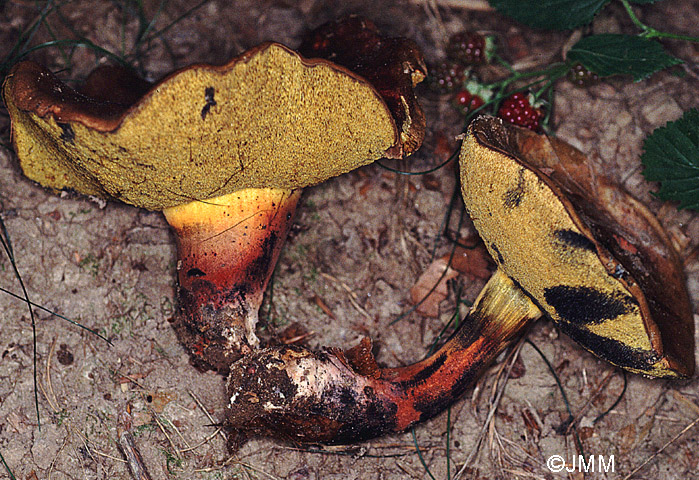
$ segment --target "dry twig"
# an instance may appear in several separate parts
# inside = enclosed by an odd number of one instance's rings
[[[419,5],[430,4],[436,7],[449,8],[462,10],[479,11],[493,11],[494,9],[488,2],[487,0],[412,0],[412,2]]]
[[[333,276],[329,274],[325,273],[321,273],[320,275],[338,285],[348,293],[348,297],[350,302],[357,311],[361,314],[368,320],[373,322],[373,320],[369,313],[363,307],[359,305],[356,294],[350,287],[340,280]]]
[[[683,435],[692,428],[699,423],[699,417],[698,417],[689,424],[682,430],[655,452],[641,464],[626,476],[622,480],[627,480],[631,478],[638,472],[642,469],[656,457],[661,453],[668,447]]]
[[[119,414],[119,425],[117,431],[119,447],[126,460],[130,472],[135,480],[152,480],[143,461],[142,457],[135,444],[134,438],[130,431],[131,425],[131,417],[127,410]]]
[[[609,383],[613,375],[616,370],[612,369],[607,374],[602,380],[597,388],[593,394],[589,398],[577,414],[570,422],[567,427],[565,433],[566,436],[570,434],[582,417],[592,403],[600,394],[603,390]]]

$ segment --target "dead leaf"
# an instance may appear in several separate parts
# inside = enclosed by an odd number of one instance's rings
[[[488,279],[492,274],[491,267],[492,261],[490,256],[482,243],[472,248],[465,248],[459,245],[456,246],[450,267],[454,269],[460,273],[465,274],[478,279]]]
[[[467,248],[457,244],[453,254],[448,254],[432,262],[418,279],[410,291],[410,299],[413,305],[418,304],[417,311],[425,316],[434,317],[439,316],[439,303],[448,297],[447,282],[455,277],[460,273],[475,279],[488,279],[492,274],[492,261],[485,247],[481,244]]]
[[[293,322],[282,331],[279,334],[279,342],[286,345],[293,344],[305,345],[305,340],[313,334],[313,332],[309,332],[304,326],[297,322]],[[335,317],[330,313],[331,318],[335,319]]]
[[[526,367],[521,357],[518,355],[510,371],[509,378],[512,379],[516,379],[520,378],[524,376],[526,372]]]
[[[432,173],[429,173],[422,176],[422,183],[425,188],[430,191],[441,191],[442,184],[440,179]]]
[[[457,147],[449,137],[445,133],[441,132],[437,132],[435,135],[435,145],[433,153],[436,159],[442,162],[449,158]]]
[[[418,279],[414,285],[410,290],[410,299],[413,304],[418,304],[417,311],[425,316],[434,317],[438,317],[439,313],[439,303],[445,299],[448,293],[447,286],[447,281],[456,277],[459,273],[446,265],[449,257],[445,256],[432,262]]]
[[[578,429],[578,433],[581,440],[582,441],[586,440],[594,435],[594,428],[592,427],[581,427]]]
[[[176,394],[170,392],[166,392],[156,392],[150,393],[145,396],[146,400],[150,405],[153,410],[157,413],[162,413],[162,412],[167,404],[176,399]]]
[[[529,408],[526,408],[521,411],[521,414],[526,428],[529,433],[533,438],[537,444],[541,436],[541,428],[537,419],[536,415],[533,414]]]
[[[637,435],[636,428],[635,424],[631,423],[619,430],[616,434],[617,440],[617,444],[619,448],[620,453],[624,454],[629,452],[632,448],[636,442]]]

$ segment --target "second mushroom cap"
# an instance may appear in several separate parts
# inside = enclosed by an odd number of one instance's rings
[[[694,373],[694,326],[681,264],[663,229],[648,209],[618,187],[593,174],[583,154],[561,141],[508,125],[493,117],[478,117],[470,126],[461,150],[462,195],[475,226],[496,262],[562,330],[587,349],[614,364],[634,372],[661,377],[686,377]]]

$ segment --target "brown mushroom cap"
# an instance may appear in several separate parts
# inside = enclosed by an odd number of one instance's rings
[[[86,194],[118,199],[138,206],[157,210],[195,200],[215,197],[245,188],[268,187],[290,189],[312,185],[380,158],[386,151],[400,143],[399,128],[381,96],[369,82],[344,68],[323,60],[307,60],[282,45],[269,43],[248,51],[224,66],[193,65],[167,76],[132,105],[100,101],[73,91],[36,63],[24,62],[15,66],[4,87],[4,98],[12,118],[12,138],[26,176],[56,190],[68,188]]]
[[[681,265],[661,226],[646,208],[618,187],[593,174],[583,154],[561,141],[508,125],[493,117],[479,117],[470,126],[462,147],[461,158],[462,195],[475,225],[498,266],[508,275],[570,336],[593,353],[614,364],[634,372],[661,377],[691,376],[694,371],[694,325]]]

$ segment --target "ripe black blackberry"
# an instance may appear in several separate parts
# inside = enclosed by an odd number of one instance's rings
[[[432,89],[442,93],[450,93],[460,89],[466,78],[466,72],[464,66],[454,62],[447,61],[440,64],[435,67],[430,68],[429,73],[428,84]]]
[[[463,64],[481,64],[487,62],[487,44],[486,37],[480,34],[473,32],[460,32],[453,35],[449,38],[446,50],[447,55],[450,59]]]
[[[568,79],[576,86],[581,87],[585,87],[599,83],[599,76],[585,67],[580,63],[576,63],[568,72]]]

